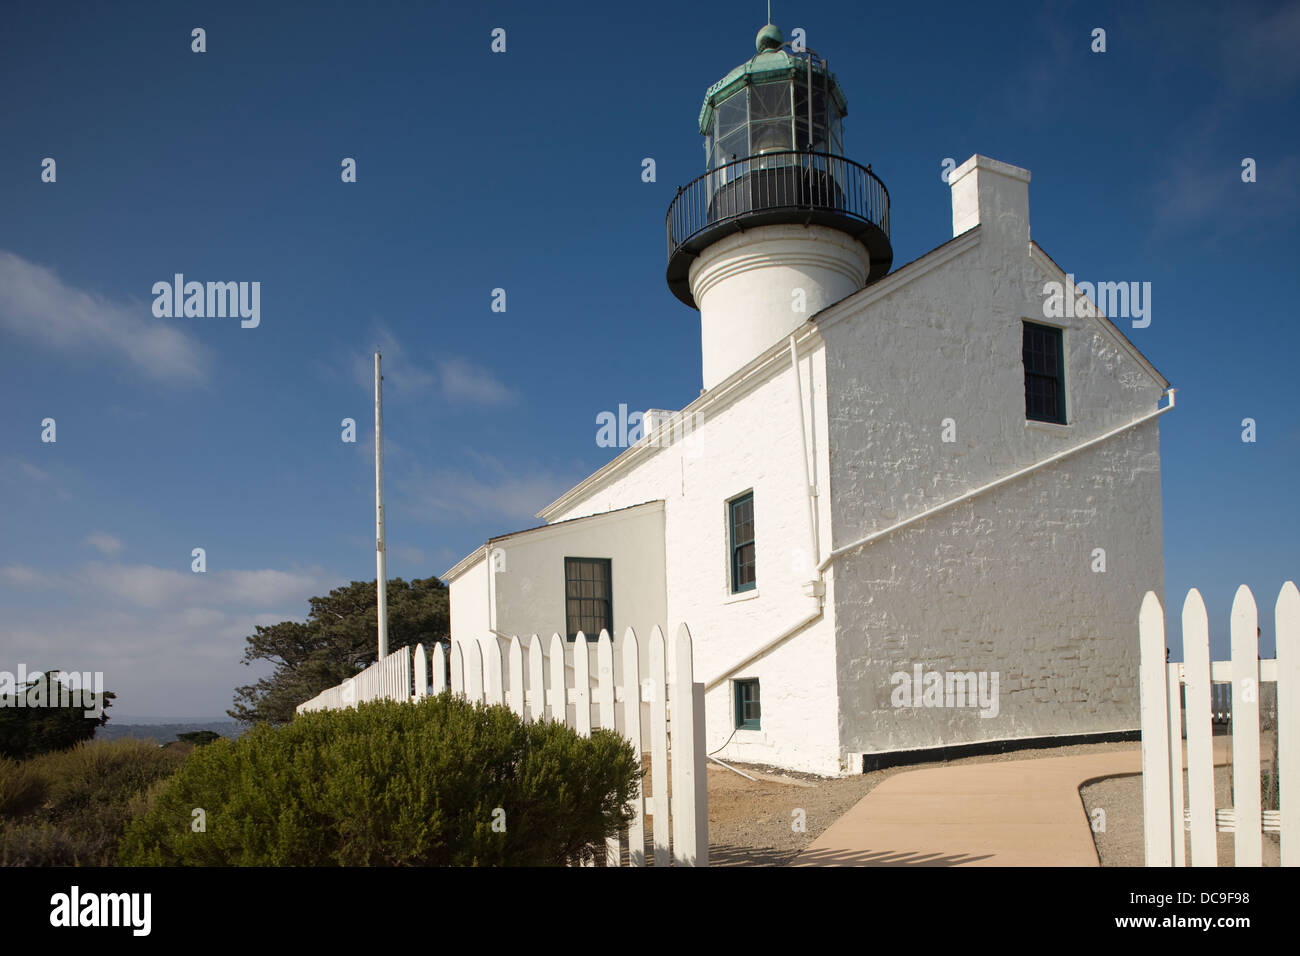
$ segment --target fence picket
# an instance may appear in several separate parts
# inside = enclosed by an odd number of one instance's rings
[[[451,687],[454,694],[464,696],[465,692],[464,667],[464,653],[462,642],[453,641],[451,647]]]
[[[597,727],[617,731],[614,707],[616,694],[613,670],[613,649],[611,637],[607,630],[602,629],[597,641],[596,696],[598,707]],[[616,867],[621,864],[621,845],[619,835],[616,834],[606,839],[606,865]]]
[[[677,865],[708,866],[707,819],[699,816],[700,803],[696,800],[698,788],[705,785],[703,737],[703,684],[696,685],[693,679],[692,641],[687,626],[683,623],[679,627],[674,644],[675,660],[674,686],[671,699],[673,724],[671,761],[673,774],[672,817],[674,861]]]
[[[1287,581],[1282,588],[1275,607],[1275,625],[1277,669],[1277,718],[1280,834],[1281,866],[1300,866],[1300,705],[1300,592],[1293,581]]]
[[[509,674],[509,688],[508,692],[510,709],[522,719],[525,713],[525,696],[523,654],[523,650],[518,636],[511,636],[508,652]]]
[[[504,703],[503,689],[504,681],[503,663],[499,641],[495,635],[490,635],[486,644],[486,653],[484,657],[484,674],[485,700],[486,704],[500,705]]]
[[[649,660],[651,672],[651,753],[654,859],[655,867],[667,867],[670,862],[670,850],[669,765],[668,761],[666,651],[663,633],[656,625],[650,636]]]
[[[622,650],[624,699],[623,698],[624,734],[632,744],[638,759],[638,769],[641,764],[643,751],[641,729],[641,696],[639,662],[639,646],[634,630],[629,627],[625,633]],[[629,857],[630,865],[636,867],[645,866],[645,850],[644,817],[645,804],[642,784],[638,779],[631,801],[633,816],[628,828]]]
[[[574,667],[574,693],[576,713],[575,728],[581,736],[590,736],[591,718],[590,659],[589,660],[587,639],[584,633],[579,629],[573,645]]]
[[[432,689],[434,694],[440,694],[447,689],[446,664],[446,659],[442,643],[438,642],[434,646],[432,657]]]
[[[484,703],[484,669],[480,641],[476,640],[467,641],[464,653],[466,672],[467,698],[473,703]]]
[[[1144,821],[1145,859],[1146,866],[1170,866],[1172,862],[1173,827],[1170,798],[1165,657],[1166,651],[1163,611],[1154,591],[1148,591],[1144,597],[1139,615],[1141,746]]]
[[[550,692],[547,696],[551,707],[551,719],[563,723],[567,723],[567,682],[565,660],[565,640],[557,633],[553,633],[550,644]]]
[[[544,658],[541,640],[535,632],[530,637],[528,645],[528,665],[529,681],[527,698],[529,707],[528,716],[532,721],[544,721],[546,716],[546,694]]]
[[[1236,866],[1262,866],[1259,724],[1259,667],[1256,604],[1248,587],[1241,585],[1234,598],[1231,617],[1232,686],[1233,799],[1236,826],[1234,841]]]
[[[1168,751],[1171,786],[1172,842],[1173,865],[1177,867],[1185,866],[1184,804],[1183,773],[1183,731],[1181,697],[1179,692],[1181,664],[1169,663],[1166,667],[1169,735],[1170,745]]]
[[[422,643],[416,645],[414,656],[414,699],[418,701],[427,695],[429,686],[428,669],[428,660]]]
[[[1188,799],[1191,827],[1191,854],[1193,867],[1217,866],[1217,839],[1215,815],[1212,707],[1211,692],[1211,663],[1207,612],[1201,594],[1194,588],[1189,591],[1183,607],[1182,622],[1187,739]]]

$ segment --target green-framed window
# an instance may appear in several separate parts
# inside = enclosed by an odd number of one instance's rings
[[[1063,339],[1062,329],[1025,321],[1023,335],[1023,361],[1025,376],[1026,418],[1033,420],[1062,424],[1067,424]]]
[[[756,567],[753,493],[749,492],[728,502],[731,593],[739,593],[756,588]]]
[[[611,560],[606,558],[565,557],[566,626],[568,640],[575,640],[579,629],[592,641],[598,637],[603,628],[614,638],[612,611],[612,575]]]
[[[758,679],[749,679],[734,681],[735,707],[735,725],[737,729],[746,729],[755,730],[760,729],[761,708],[760,699],[760,688]]]

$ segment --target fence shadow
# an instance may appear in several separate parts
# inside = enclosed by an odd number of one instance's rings
[[[949,867],[990,859],[994,854],[973,855],[964,853],[948,854],[899,851],[875,851],[819,850],[814,849],[801,853],[790,864],[796,866],[866,866],[879,867],[904,866]]]

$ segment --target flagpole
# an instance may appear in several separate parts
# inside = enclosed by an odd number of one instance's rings
[[[385,541],[384,534],[382,422],[382,382],[380,353],[376,351],[374,359],[375,415],[375,468],[377,603],[378,658],[381,662],[388,654]]]

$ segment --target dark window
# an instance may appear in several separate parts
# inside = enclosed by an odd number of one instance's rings
[[[1061,329],[1025,322],[1023,334],[1023,360],[1025,375],[1026,418],[1034,420],[1066,424],[1063,341]]]
[[[760,729],[760,719],[761,713],[759,679],[734,681],[735,693],[735,725],[737,729]]]
[[[752,492],[729,502],[730,553],[731,567],[731,592],[736,593],[753,589],[756,585],[753,496]]]
[[[611,564],[610,559],[596,558],[575,558],[565,557],[566,616],[567,635],[569,640],[575,640],[577,632],[581,630],[589,639],[597,639],[602,629],[608,630],[613,639]]]

